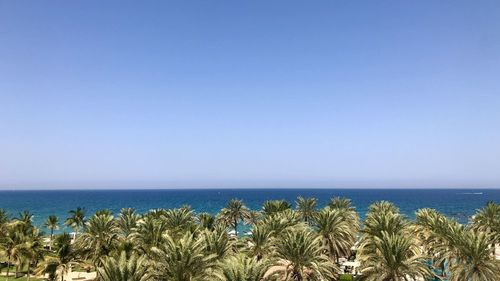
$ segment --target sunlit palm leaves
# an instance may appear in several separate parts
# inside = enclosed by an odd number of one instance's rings
[[[250,217],[250,210],[245,206],[241,200],[233,199],[228,202],[227,206],[220,211],[218,218],[222,221],[227,225],[234,228],[235,235],[238,235],[238,225],[242,222],[246,222]]]
[[[302,220],[307,223],[312,219],[316,212],[317,204],[317,199],[313,198],[308,198],[298,197],[296,201],[296,209],[297,213],[301,216]]]
[[[211,279],[214,281],[262,281],[271,264],[268,260],[257,260],[256,258],[250,257],[241,254],[239,255],[230,257],[218,265],[219,269],[214,272],[214,277]]]
[[[363,266],[362,274],[365,280],[371,280],[375,281],[382,280],[393,281],[416,280],[420,278],[424,279],[430,277],[432,274],[428,267],[426,266],[424,258],[420,253],[419,249],[412,237],[406,236],[399,233],[395,233],[389,234],[383,230],[380,237],[374,237],[372,242],[375,251],[370,251],[366,256],[362,258]]]
[[[86,223],[85,210],[80,207],[77,208],[77,209],[69,211],[69,217],[65,220],[65,225],[72,227],[75,231],[77,237],[79,232],[79,231],[85,224]]]
[[[205,280],[209,277],[215,261],[215,255],[206,255],[204,240],[203,238],[194,239],[189,232],[180,239],[175,240],[167,234],[164,241],[158,248],[152,249],[155,256],[155,261],[153,269],[153,275],[155,280],[184,281],[200,281]]]
[[[309,230],[305,227],[300,227],[293,230],[287,231],[281,235],[276,244],[276,256],[279,260],[278,265],[273,269],[274,273],[280,276],[285,280],[292,280],[296,281],[305,280],[330,280],[334,278],[338,269],[334,263],[324,254],[321,245],[321,238]]]
[[[143,281],[150,280],[150,278],[146,265],[144,257],[139,258],[135,255],[128,257],[126,253],[122,252],[119,258],[109,257],[104,259],[102,263],[104,265],[98,269],[99,273],[102,281]]]
[[[317,213],[314,218],[314,227],[322,239],[322,244],[331,258],[338,260],[339,257],[350,255],[351,248],[354,244],[356,235],[358,231],[355,223],[345,220],[342,210],[334,209],[335,210],[325,209]]]

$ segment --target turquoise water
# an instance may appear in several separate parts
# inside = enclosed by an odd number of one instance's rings
[[[185,205],[191,205],[195,211],[217,213],[231,198],[238,198],[243,200],[247,206],[253,209],[260,209],[263,202],[270,199],[285,199],[293,203],[297,196],[316,197],[321,207],[333,196],[341,196],[351,198],[363,218],[370,203],[380,200],[387,200],[397,204],[402,213],[413,219],[416,210],[426,207],[435,208],[447,216],[455,218],[465,224],[469,217],[474,214],[475,210],[482,207],[488,201],[500,202],[500,189],[489,190],[423,189],[297,189],[185,189],[183,190],[74,190],[52,191],[0,191],[0,206],[14,216],[22,210],[30,210],[34,215],[35,224],[39,226],[48,215],[55,214],[63,221],[67,216],[67,211],[80,206],[86,208],[87,214],[91,214],[100,209],[109,209],[114,212],[118,212],[123,207],[133,207],[142,213],[154,208],[173,208]]]

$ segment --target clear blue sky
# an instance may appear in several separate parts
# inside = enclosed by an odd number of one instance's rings
[[[0,188],[119,187],[500,187],[500,1],[206,1],[0,1]]]

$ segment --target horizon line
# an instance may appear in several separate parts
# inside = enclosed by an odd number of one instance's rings
[[[120,187],[82,187],[68,188],[64,187],[60,188],[55,187],[42,187],[38,188],[28,187],[15,188],[11,187],[0,187],[0,192],[7,191],[11,192],[22,191],[143,191],[188,190],[295,190],[299,189],[318,190],[499,190],[500,187],[156,187],[137,188],[133,187],[128,188]]]

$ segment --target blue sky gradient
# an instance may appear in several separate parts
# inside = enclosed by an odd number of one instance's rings
[[[0,188],[259,187],[500,187],[500,1],[123,1],[0,1]]]

